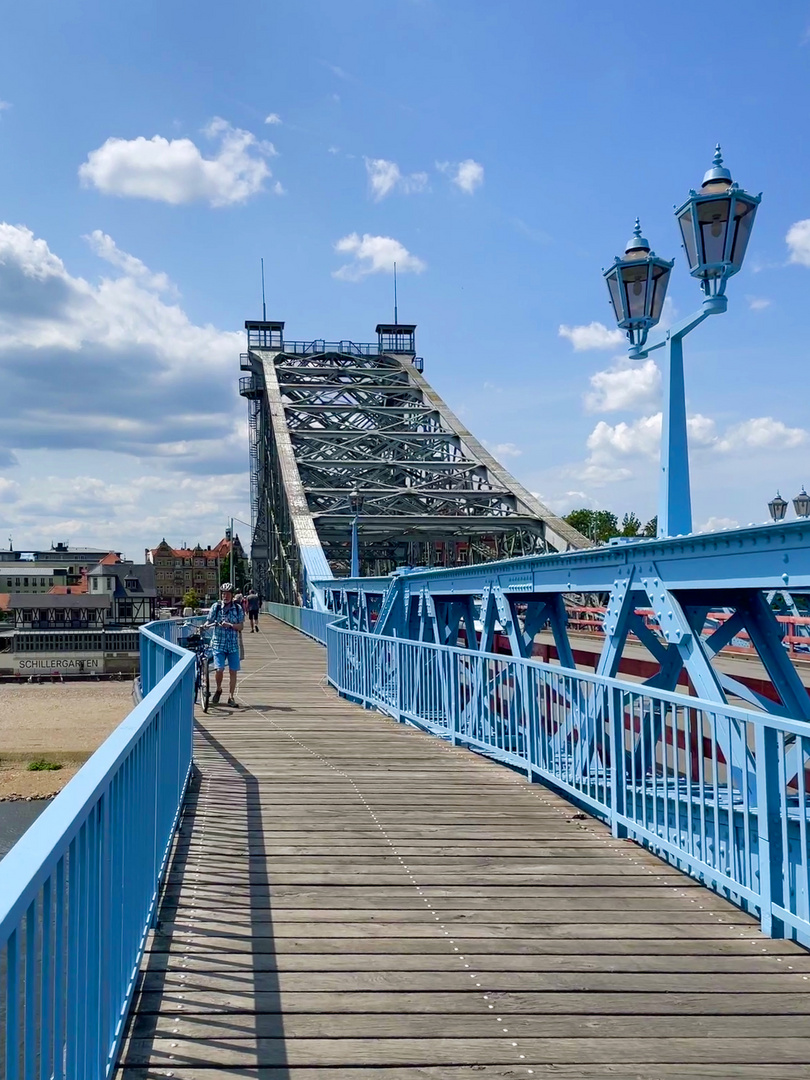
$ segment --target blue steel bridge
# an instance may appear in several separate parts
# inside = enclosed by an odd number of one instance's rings
[[[311,1080],[511,1078],[810,1078],[810,863],[808,841],[809,702],[803,661],[786,648],[777,605],[793,610],[810,589],[810,521],[803,519],[723,532],[642,539],[596,548],[524,490],[461,424],[426,380],[411,326],[380,324],[377,343],[285,341],[283,322],[249,322],[240,384],[249,412],[254,574],[266,600],[259,635],[247,635],[238,709],[193,714],[193,660],[177,622],[153,623],[141,632],[142,701],[0,864],[4,1068],[9,1080],[38,1077]],[[594,670],[581,670],[571,612],[584,604],[604,608]],[[750,659],[736,660],[728,646],[746,640]],[[537,657],[542,637],[554,643],[551,663]]]

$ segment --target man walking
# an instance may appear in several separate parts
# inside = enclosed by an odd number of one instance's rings
[[[247,604],[247,611],[250,622],[250,628],[251,632],[259,632],[258,621],[260,606],[260,597],[252,587],[246,598]]]
[[[227,662],[229,670],[229,694],[227,705],[233,708],[239,707],[235,699],[237,673],[240,667],[240,637],[244,621],[244,612],[241,604],[235,603],[233,585],[228,582],[222,584],[220,589],[221,597],[212,607],[205,625],[214,627],[211,642],[215,672],[216,688],[212,698],[212,703],[217,704],[221,697],[224,667]]]

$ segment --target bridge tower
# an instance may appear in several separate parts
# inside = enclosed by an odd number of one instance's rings
[[[364,496],[358,531],[361,575],[383,575],[400,566],[451,567],[588,546],[588,541],[523,487],[465,428],[423,376],[424,360],[415,353],[415,324],[380,323],[374,343],[285,340],[283,321],[247,321],[247,351],[241,357],[240,393],[248,400],[254,583],[266,599],[295,604],[312,600],[310,581],[349,575],[352,514],[348,498],[355,489]]]

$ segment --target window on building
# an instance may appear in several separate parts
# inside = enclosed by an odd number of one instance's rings
[[[16,578],[15,579],[15,586],[20,586],[21,582],[20,578],[18,577]]]
[[[29,581],[28,577],[24,577],[23,582],[23,586],[26,587],[29,585]]]

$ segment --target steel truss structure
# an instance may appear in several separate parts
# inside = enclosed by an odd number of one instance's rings
[[[446,570],[404,572],[390,578],[314,582],[324,593],[326,607],[346,617],[349,628],[384,636],[455,646],[462,631],[466,642],[483,653],[491,652],[496,631],[508,638],[513,656],[530,658],[536,633],[550,627],[561,666],[576,670],[564,602],[570,594],[601,593],[610,596],[604,623],[604,645],[595,674],[599,677],[616,678],[630,633],[648,650],[658,669],[645,683],[656,690],[675,691],[684,670],[695,694],[705,701],[728,704],[730,698],[779,717],[810,722],[810,697],[781,642],[784,632],[767,597],[772,591],[789,589],[792,596],[810,593],[810,522],[803,520],[723,532],[611,545],[560,555],[549,555]],[[742,632],[748,635],[771,685],[767,697],[721,669],[716,661],[720,650]],[[725,761],[733,765],[734,783],[753,782],[751,755],[734,723],[729,723],[716,735]],[[570,735],[583,768],[592,767],[601,716],[572,710]],[[653,747],[667,737],[652,715]],[[718,626],[709,625],[710,614],[721,610],[728,615]],[[796,777],[800,763],[788,757],[789,776]]]
[[[248,352],[242,355],[240,393],[249,400],[249,419],[254,583],[268,601],[319,604],[321,594],[310,589],[312,580],[349,574],[351,525],[349,494],[356,489],[365,498],[358,530],[361,574],[383,575],[402,566],[463,566],[504,558],[586,547],[588,541],[523,488],[475,439],[423,377],[421,358],[415,356],[413,325],[379,324],[377,344],[283,341],[283,322],[247,322]]]

